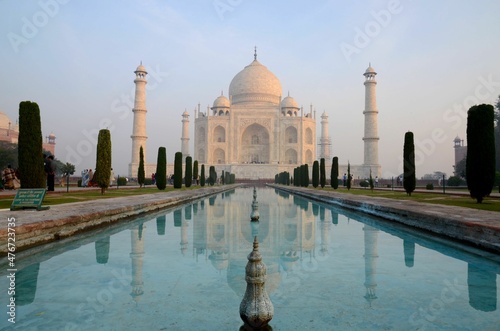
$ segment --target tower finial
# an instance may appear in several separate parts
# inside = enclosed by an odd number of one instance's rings
[[[142,59],[140,62],[140,65],[142,65]]]
[[[371,62],[369,62],[369,67],[371,67]]]
[[[257,60],[257,48],[255,45],[254,50],[254,60]]]

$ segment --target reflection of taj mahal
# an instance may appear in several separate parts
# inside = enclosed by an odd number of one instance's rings
[[[200,104],[194,111],[194,152],[193,159],[206,166],[214,165],[217,171],[227,171],[235,174],[238,179],[271,179],[279,172],[286,171],[293,173],[294,168],[302,164],[308,164],[312,170],[313,161],[324,157],[328,168],[331,163],[330,151],[331,141],[328,135],[328,116],[325,111],[321,116],[321,135],[317,140],[316,127],[316,112],[311,105],[310,110],[305,110],[289,95],[282,99],[282,87],[280,81],[274,74],[258,61],[256,52],[254,60],[233,78],[229,86],[228,97],[221,94],[205,112],[201,111]],[[364,74],[365,79],[364,142],[364,163],[360,165],[351,165],[351,172],[361,177],[368,177],[371,169],[373,176],[381,176],[381,170],[378,161],[378,140],[376,94],[376,71],[370,66]],[[136,71],[136,98],[134,108],[134,124],[132,138],[132,162],[129,169],[129,175],[135,176],[139,161],[139,149],[142,145],[146,156],[146,100],[145,89],[147,72],[141,64]],[[184,111],[182,118],[181,152],[184,158],[189,155],[189,113]],[[154,170],[154,165],[150,164],[146,167],[146,175]],[[346,172],[347,165],[340,166],[340,173]]]

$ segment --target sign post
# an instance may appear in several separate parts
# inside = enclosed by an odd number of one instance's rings
[[[51,208],[48,206],[43,206],[41,205],[43,201],[46,191],[45,189],[19,189],[14,199],[10,208],[11,211],[16,210],[23,209],[27,209],[34,208],[38,210],[45,210]]]

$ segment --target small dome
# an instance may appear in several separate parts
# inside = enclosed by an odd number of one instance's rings
[[[371,63],[367,69],[366,69],[365,73],[376,73],[375,70],[371,65]]]
[[[51,132],[48,137],[51,139],[55,139],[56,137],[54,133],[52,132]]]
[[[184,117],[185,116],[189,116],[189,112],[188,114],[187,110],[185,110],[182,115]]]
[[[141,63],[134,72],[136,73],[137,72],[143,72],[147,73],[146,68],[142,65],[142,61]]]
[[[227,97],[226,97],[222,95],[215,99],[215,100],[213,104],[213,108],[228,108],[230,107],[230,103]]]
[[[281,108],[294,108],[299,109],[299,107],[297,103],[293,97],[288,96],[284,98],[281,103]]]
[[[262,102],[271,103],[277,105],[282,94],[281,84],[278,78],[269,70],[263,65],[256,60],[254,61],[237,74],[232,80],[229,87],[229,94],[232,99],[232,104],[251,102]]]
[[[455,139],[454,138],[454,142],[461,142],[461,140],[458,135],[457,135]]]

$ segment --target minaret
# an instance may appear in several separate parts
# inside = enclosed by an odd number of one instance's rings
[[[143,266],[144,250],[144,234],[143,230],[145,226],[141,224],[137,226],[134,226],[131,231],[131,251],[130,255],[132,264],[132,280],[131,285],[132,289],[130,294],[135,302],[138,303],[142,297],[143,293],[144,293],[143,286],[144,285],[142,275]]]
[[[364,175],[369,176],[370,168],[372,171],[372,175],[381,177],[380,169],[380,165],[378,161],[378,143],[379,139],[378,134],[378,126],[377,121],[378,111],[376,103],[376,87],[377,83],[375,77],[377,74],[370,64],[363,75],[367,78],[364,83],[365,87],[365,109],[363,113],[365,117],[364,135],[363,139],[364,143],[364,168],[367,173]]]
[[[134,107],[132,110],[134,114],[132,140],[132,159],[129,168],[129,175],[132,177],[136,177],[139,164],[139,157],[140,147],[143,146],[144,160],[146,164],[146,142],[147,138],[146,131],[146,115],[147,111],[146,106],[146,86],[147,82],[146,78],[147,72],[141,61],[141,63],[134,72],[136,75],[134,82],[136,85]]]
[[[328,116],[325,110],[321,116],[321,135],[319,144],[319,159],[324,158],[326,163],[330,158],[331,146],[331,140],[329,136],[328,127]]]
[[[181,146],[181,150],[183,162],[184,162],[186,157],[189,156],[189,126],[189,114],[186,110],[182,115],[182,129]]]
[[[376,260],[378,257],[378,246],[377,242],[378,236],[378,229],[368,225],[363,226],[364,238],[364,249],[365,271],[365,281],[364,285],[366,289],[366,293],[364,297],[369,303],[370,307],[373,300],[377,299],[376,292],[377,283],[376,282],[377,264]]]

